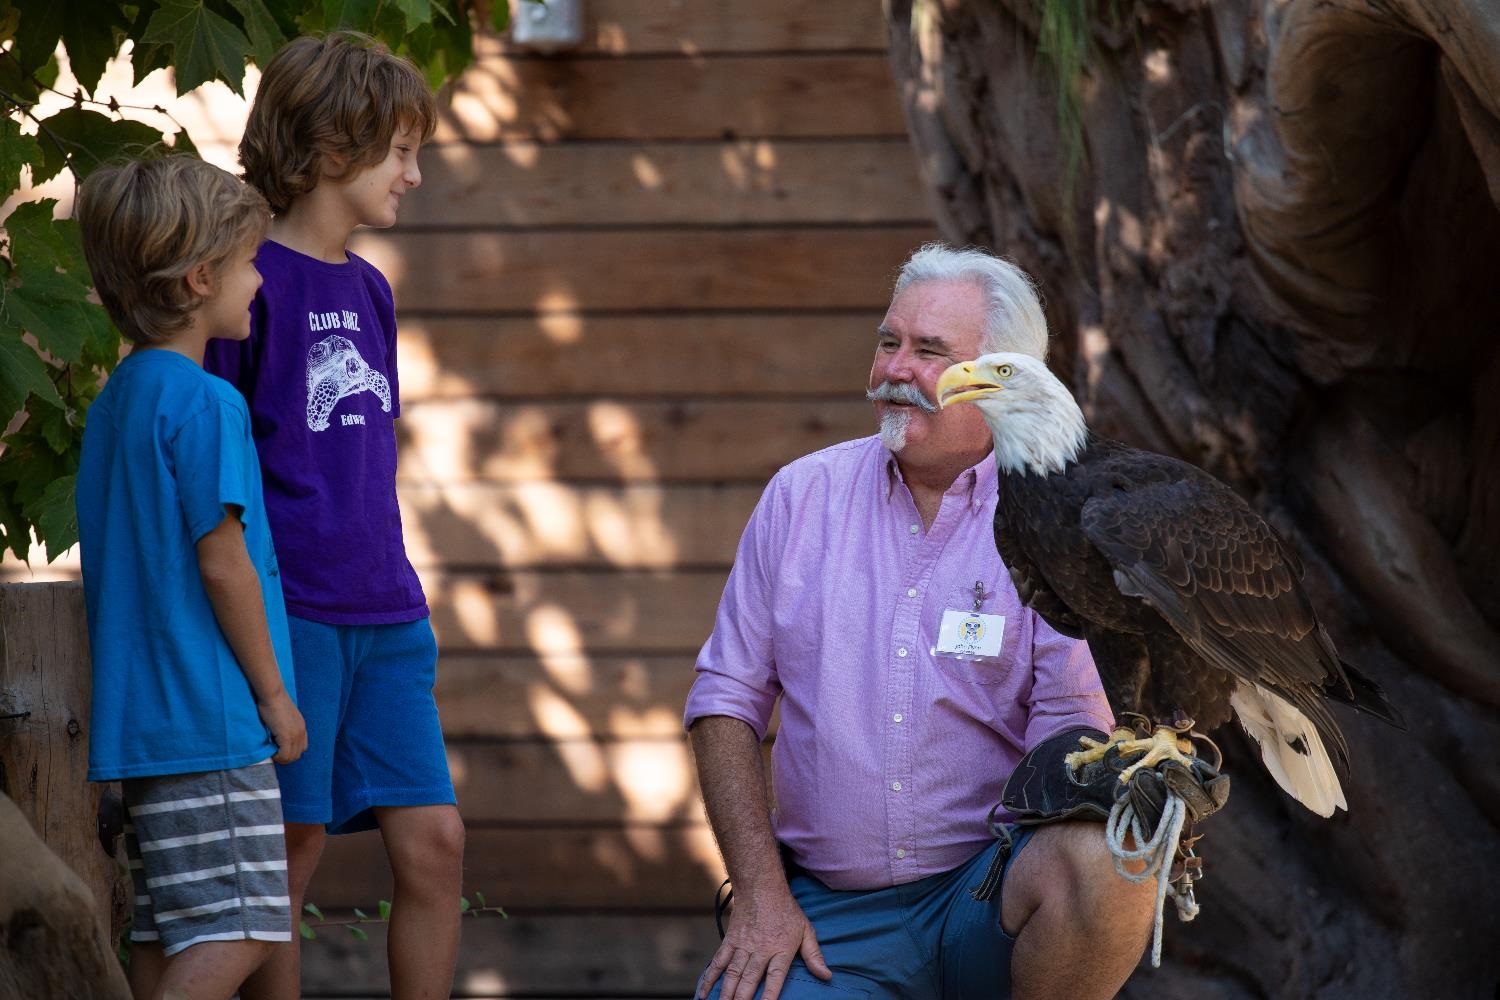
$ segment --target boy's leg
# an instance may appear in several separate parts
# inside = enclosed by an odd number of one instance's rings
[[[333,818],[332,791],[336,740],[348,702],[354,665],[346,654],[341,627],[290,616],[288,622],[295,674],[297,702],[306,724],[309,745],[300,760],[277,768],[286,826],[289,894],[291,902],[291,940],[276,947],[267,962],[246,982],[241,992],[241,1000],[297,1000],[301,992],[299,925],[308,884],[316,869],[326,840],[325,825]]]
[[[271,949],[270,943],[252,940],[208,941],[193,945],[166,960],[166,967],[154,996],[166,1000],[227,1000],[234,995],[247,976],[266,959]]]
[[[301,994],[300,941],[299,927],[308,885],[319,861],[326,839],[324,825],[287,822],[285,826],[292,937],[288,942],[275,945],[264,962],[244,983],[241,989],[241,1000],[296,1000]]]
[[[463,829],[449,772],[441,725],[433,695],[438,649],[427,619],[398,624],[348,627],[344,630],[345,652],[356,667],[335,753],[332,833],[339,834],[379,826],[395,880],[388,943],[393,1000],[411,997],[447,997],[451,988],[461,924]]]
[[[229,997],[268,953],[269,943],[289,939],[290,917],[280,799],[273,766],[268,762],[227,770],[124,781],[123,788],[127,816],[126,845],[135,895],[131,984],[137,997]]]
[[[395,880],[388,938],[388,954],[392,999],[447,997],[451,991],[459,943],[462,914],[458,903],[462,891],[463,825],[455,805],[379,807],[375,810]]]
[[[137,1000],[148,1000],[156,995],[166,964],[163,948],[159,942],[139,941],[132,941],[130,947],[130,961],[128,971],[128,980],[133,997]]]

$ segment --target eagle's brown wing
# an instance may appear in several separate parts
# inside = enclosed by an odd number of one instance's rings
[[[1347,768],[1347,744],[1323,702],[1324,689],[1335,685],[1347,692],[1349,686],[1331,641],[1319,623],[1300,584],[1301,564],[1273,528],[1231,490],[1190,465],[1159,456],[1136,453],[1155,467],[1150,476],[1122,477],[1118,466],[1082,508],[1081,523],[1086,536],[1113,567],[1120,592],[1143,599],[1166,620],[1188,646],[1210,664],[1281,695],[1313,722],[1342,765]]]

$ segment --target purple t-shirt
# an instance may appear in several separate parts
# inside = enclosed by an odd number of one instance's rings
[[[397,456],[394,421],[399,414],[394,304],[389,284],[374,266],[350,252],[346,263],[326,263],[267,240],[257,252],[256,265],[265,280],[252,305],[252,334],[246,341],[211,340],[204,367],[234,384],[247,399],[261,464],[267,512],[281,569],[287,613],[306,619],[340,625],[388,624],[417,620],[429,614],[421,585],[405,553],[395,487]]]

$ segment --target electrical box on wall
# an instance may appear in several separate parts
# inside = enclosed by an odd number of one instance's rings
[[[510,30],[511,40],[517,45],[542,51],[551,51],[578,46],[583,41],[583,19],[582,0],[514,0]]]

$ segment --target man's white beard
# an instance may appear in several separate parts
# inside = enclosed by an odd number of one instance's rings
[[[909,408],[893,408],[885,411],[880,418],[879,433],[883,444],[891,452],[898,453],[905,448],[907,433],[912,415]]]

